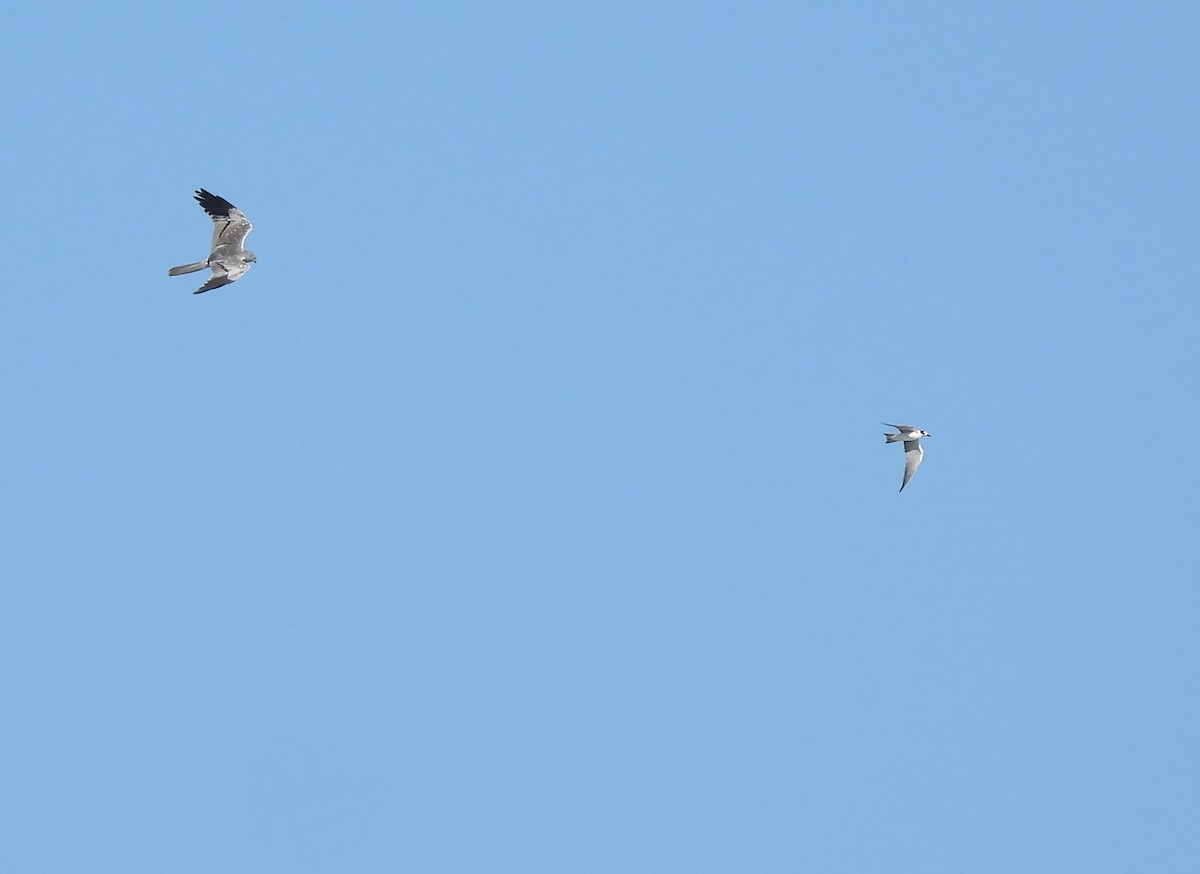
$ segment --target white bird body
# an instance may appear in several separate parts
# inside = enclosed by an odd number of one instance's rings
[[[920,438],[932,436],[928,432],[909,425],[901,425],[881,423],[898,430],[898,434],[885,433],[885,443],[903,442],[905,453],[905,470],[900,490],[901,493],[923,460],[924,451],[919,442]]]

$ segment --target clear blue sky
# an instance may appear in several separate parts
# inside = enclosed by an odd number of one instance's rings
[[[1198,498],[1198,7],[1193,3],[614,3],[16,5],[3,32],[4,313],[0,323],[3,477],[0,505],[0,870],[18,872],[688,872],[1194,872],[1200,869]],[[190,196],[201,185],[231,200],[252,218],[258,264],[237,284],[194,298],[201,274],[168,280],[166,268],[204,256],[211,226]],[[929,429],[924,466],[901,495],[902,450],[883,444],[881,419]]]

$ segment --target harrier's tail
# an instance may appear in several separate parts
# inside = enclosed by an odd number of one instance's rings
[[[209,265],[207,261],[197,262],[190,264],[178,266],[170,268],[168,272],[169,276],[176,276],[195,272],[207,268]]]

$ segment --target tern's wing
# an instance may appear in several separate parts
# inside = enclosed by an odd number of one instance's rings
[[[892,424],[884,422],[880,423],[886,425],[886,426],[899,429],[902,432],[908,432],[914,430],[913,426],[909,425]]]
[[[905,468],[903,480],[900,492],[905,487],[921,463],[923,456],[923,449],[918,440],[904,441],[905,457]]]
[[[232,245],[237,249],[242,249],[244,240],[253,227],[244,214],[228,201],[203,189],[197,189],[195,199],[214,222],[214,230],[210,248],[214,250],[221,245]]]

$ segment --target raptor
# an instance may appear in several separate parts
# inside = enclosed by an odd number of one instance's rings
[[[168,276],[177,276],[209,268],[212,272],[211,277],[193,294],[200,294],[229,284],[240,278],[256,260],[256,256],[244,248],[244,240],[252,228],[252,224],[243,213],[228,201],[202,188],[196,191],[195,199],[211,218],[214,224],[209,256],[205,260],[170,268]]]

